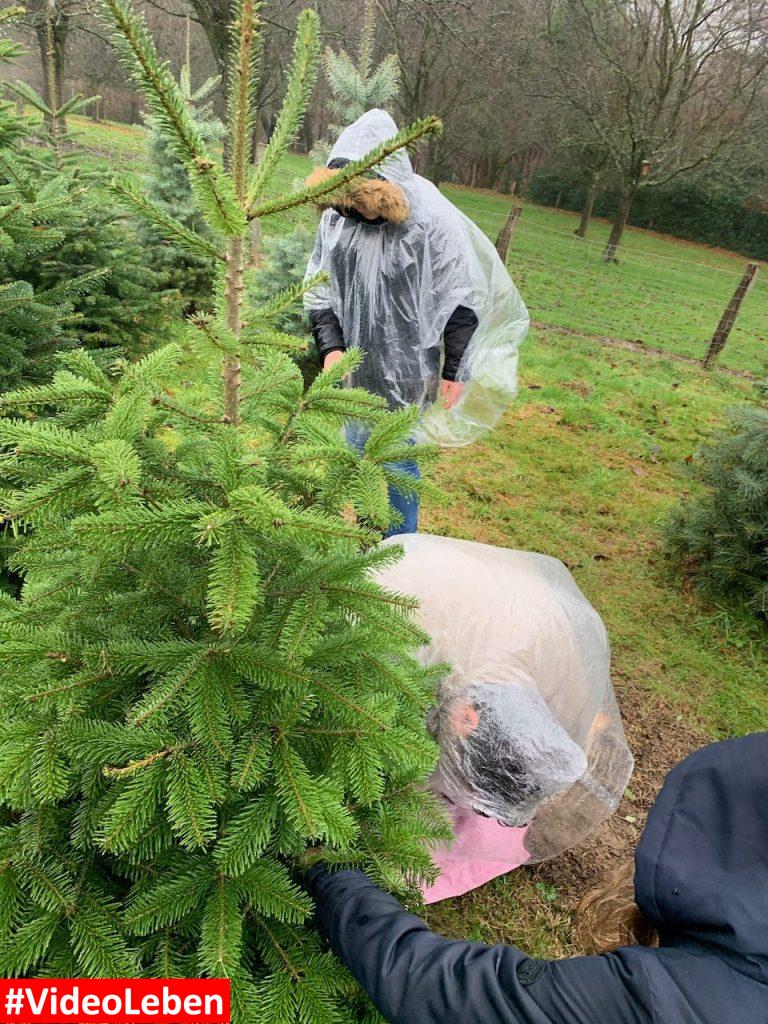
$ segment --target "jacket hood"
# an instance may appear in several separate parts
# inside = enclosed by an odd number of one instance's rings
[[[373,109],[366,112],[352,124],[345,128],[334,145],[328,159],[328,163],[338,159],[353,161],[362,157],[372,149],[398,134],[398,127],[391,115],[381,109]],[[400,150],[381,164],[377,170],[382,177],[401,186],[410,184],[415,176],[409,157],[404,150]]]
[[[714,744],[693,754],[670,772],[651,811],[636,853],[635,898],[645,917],[657,927],[663,945],[693,944],[707,947],[731,959],[733,967],[763,982],[768,982],[768,733],[759,733]]]

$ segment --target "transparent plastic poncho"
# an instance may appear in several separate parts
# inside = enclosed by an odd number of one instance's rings
[[[633,768],[610,678],[610,648],[604,624],[562,563],[549,556],[416,533],[384,541],[385,546],[403,545],[405,558],[378,575],[386,589],[415,596],[420,601],[416,619],[432,640],[419,654],[425,664],[450,663],[451,674],[443,680],[428,725],[440,744],[440,760],[430,786],[455,805],[508,826],[527,827],[524,839],[528,863],[547,859],[578,843],[616,810]],[[499,829],[489,846],[472,852],[474,858],[503,859],[507,829]]]
[[[306,276],[325,269],[330,279],[307,296],[307,309],[331,308],[339,320],[347,347],[359,347],[366,353],[362,364],[350,381],[386,398],[392,410],[413,405],[424,411],[417,438],[448,447],[469,444],[494,427],[517,391],[518,348],[528,332],[529,317],[523,302],[492,244],[476,225],[448,201],[431,182],[414,173],[408,155],[400,151],[376,169],[380,175],[404,189],[411,211],[404,224],[367,225],[327,208],[322,215]],[[448,319],[458,306],[470,307],[478,317],[478,325],[462,359],[455,379],[464,384],[461,400],[448,411],[438,400],[443,353],[442,336]],[[397,125],[384,110],[370,110],[341,134],[328,157],[355,160],[397,133]]]

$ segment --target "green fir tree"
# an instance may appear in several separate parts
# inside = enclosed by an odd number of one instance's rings
[[[147,265],[146,248],[108,190],[102,173],[81,169],[82,153],[74,137],[60,128],[68,115],[85,110],[91,101],[78,95],[60,105],[55,93],[55,77],[51,71],[51,104],[23,81],[5,84],[43,117],[34,134],[47,140],[48,146],[28,146],[30,129],[20,121],[7,146],[0,143],[0,288],[0,310],[8,313],[0,325],[0,389],[44,378],[53,371],[52,357],[59,345],[108,349],[113,356],[125,351],[134,354],[156,343],[173,312],[173,294],[163,291],[160,279]]]
[[[332,115],[338,121],[329,125],[327,138],[314,146],[312,156],[316,163],[325,164],[333,144],[345,127],[352,123],[368,110],[375,108],[391,109],[399,89],[399,67],[396,55],[390,53],[376,66],[373,62],[373,51],[375,39],[376,9],[376,0],[366,0],[364,11],[364,22],[356,58],[343,49],[337,52],[327,46],[323,58],[323,68],[331,99],[330,103]]]
[[[37,287],[52,289],[84,278],[91,283],[72,304],[78,318],[66,332],[88,348],[104,349],[134,357],[154,347],[167,331],[180,306],[178,293],[167,288],[163,276],[148,265],[146,244],[137,233],[135,219],[126,216],[103,180],[90,180],[80,193],[78,205],[71,211],[62,242],[34,267],[26,269],[25,276]]]
[[[54,370],[54,355],[59,348],[74,344],[72,334],[79,319],[74,307],[85,292],[99,287],[98,276],[90,274],[49,287],[41,286],[39,279],[39,268],[64,240],[72,226],[72,211],[77,191],[69,180],[59,176],[42,185],[16,166],[15,154],[0,146],[0,391],[17,386],[23,381],[32,382],[46,379]]]
[[[436,119],[419,121],[319,186],[268,198],[271,175],[299,128],[312,86],[318,48],[318,17],[307,9],[299,18],[289,90],[275,133],[257,170],[248,167],[248,142],[255,117],[256,0],[241,0],[233,33],[229,119],[231,170],[226,173],[207,148],[182,96],[128,0],[104,0],[117,46],[185,167],[211,236],[201,238],[154,204],[131,182],[116,182],[115,191],[187,250],[214,255],[219,272],[210,315],[197,314],[187,327],[199,351],[200,399],[191,408],[179,394],[179,350],[167,345],[109,378],[83,349],[64,354],[53,382],[1,396],[0,440],[7,482],[2,513],[19,537],[13,559],[24,580],[20,600],[0,599],[3,721],[0,727],[0,971],[1,975],[231,977],[235,1024],[329,1024],[372,1018],[359,990],[311,929],[312,905],[302,887],[299,866],[320,855],[332,864],[360,864],[383,884],[414,900],[416,881],[434,876],[427,844],[447,834],[442,814],[422,785],[437,755],[422,720],[438,674],[412,657],[423,638],[409,617],[412,601],[374,583],[369,573],[398,555],[374,545],[388,519],[388,464],[415,455],[408,443],[414,416],[386,412],[377,396],[341,385],[359,355],[351,353],[304,392],[298,368],[287,353],[295,341],[276,326],[303,289],[293,287],[259,308],[243,300],[249,222],[334,194],[393,152],[439,129]],[[348,448],[339,429],[349,416],[369,422],[374,429],[362,457]]]
[[[703,450],[692,465],[692,476],[704,490],[675,509],[668,527],[670,552],[708,595],[726,597],[744,605],[763,619],[768,618],[768,400],[768,383],[761,387],[762,401],[755,405],[743,405],[731,414],[732,431]]]
[[[43,261],[62,244],[73,223],[72,212],[82,189],[63,176],[52,174],[44,184],[25,169],[22,153],[17,144],[26,135],[26,128],[9,103],[0,103],[0,392],[23,382],[45,379],[53,369],[53,356],[57,348],[68,343],[68,332],[77,320],[75,305],[84,292],[99,285],[92,275],[77,281],[59,282],[55,287],[46,287],[33,279]],[[23,53],[19,45],[0,37],[0,66],[10,64]],[[20,8],[8,8],[0,13],[0,27],[22,12]]]

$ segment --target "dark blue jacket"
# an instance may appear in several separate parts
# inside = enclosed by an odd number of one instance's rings
[[[670,773],[651,812],[636,854],[636,899],[647,918],[659,929],[662,945],[656,949],[629,947],[607,954],[550,962],[533,960],[514,947],[442,939],[359,871],[319,872],[314,876],[319,927],[386,1018],[394,1024],[657,1024],[768,1024],[768,732],[714,744],[692,755]]]

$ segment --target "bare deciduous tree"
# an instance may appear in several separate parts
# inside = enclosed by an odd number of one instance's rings
[[[615,260],[633,200],[640,189],[662,184],[713,159],[738,137],[768,75],[767,0],[598,0],[550,0],[547,14],[546,55],[550,99],[571,111],[580,139],[602,151],[619,190],[618,207],[605,254],[606,260]]]

